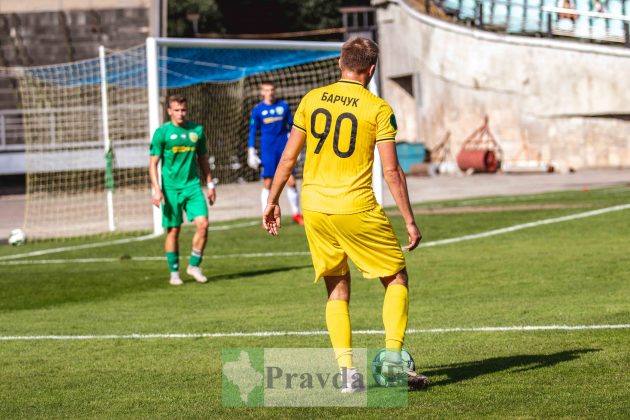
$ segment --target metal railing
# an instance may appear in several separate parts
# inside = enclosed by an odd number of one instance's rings
[[[555,35],[594,39],[603,41],[624,43],[626,47],[630,47],[630,16],[588,11],[546,6],[542,9],[547,15],[547,29],[546,33],[549,38]],[[622,22],[623,32],[612,30],[611,22]],[[567,20],[571,21],[568,26],[562,26],[562,22]],[[579,25],[580,21],[588,21],[588,25]],[[603,25],[597,25],[597,23],[603,23]]]
[[[0,110],[0,152],[26,152],[25,138],[27,129],[32,140],[29,149],[48,150],[98,147],[102,147],[100,110],[99,106],[83,107],[52,108],[36,109],[16,109]],[[141,142],[145,145],[148,139],[139,139],[146,134],[147,107],[143,104],[120,104],[110,108],[110,129],[113,138],[117,145],[132,145]],[[128,125],[137,123],[137,130],[129,135],[119,133],[122,119],[128,132]],[[131,120],[127,115],[136,115]]]
[[[552,6],[557,0],[431,0],[438,6],[459,20],[484,29],[504,31],[508,33],[514,33],[550,36],[568,36],[606,42],[622,43],[629,47],[629,24],[630,18],[627,14],[626,0],[620,0],[614,3],[614,13],[601,13],[584,10],[584,2],[580,3],[581,7],[577,9],[565,9]],[[565,19],[568,15],[576,17],[571,19]]]

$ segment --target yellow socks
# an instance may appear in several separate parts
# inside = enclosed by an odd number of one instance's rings
[[[326,309],[326,322],[332,345],[334,349],[338,364],[340,368],[349,368],[353,367],[352,352],[352,342],[350,318],[349,313],[348,302],[341,300],[332,300],[327,302]]]
[[[400,350],[403,344],[408,317],[408,307],[409,303],[408,294],[408,290],[406,286],[399,284],[390,284],[386,289],[383,306],[383,321],[385,329],[385,348],[391,350]]]
[[[386,338],[385,347],[390,350],[400,350],[403,344],[408,317],[408,287],[398,284],[390,284],[386,289],[383,307],[383,320],[385,328]],[[353,368],[352,351],[352,336],[348,302],[341,300],[327,301],[326,310],[326,322],[333,348],[340,368]]]

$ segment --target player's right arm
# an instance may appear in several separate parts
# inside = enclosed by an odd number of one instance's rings
[[[257,169],[260,165],[261,161],[256,151],[255,147],[256,139],[256,135],[260,127],[260,117],[258,114],[257,109],[255,106],[251,113],[249,128],[248,149],[248,154],[247,163],[249,167],[253,169]]]
[[[281,216],[279,204],[279,197],[295,166],[306,139],[306,134],[302,131],[294,127],[291,131],[290,135],[273,178],[266,208],[263,214],[263,224],[269,233],[274,236],[277,236],[281,225],[280,220]]]
[[[153,189],[154,193],[152,197],[152,204],[159,208],[161,203],[164,203],[164,198],[158,182],[158,170],[157,170],[160,158],[159,156],[155,156],[151,155],[150,158],[150,162],[149,171],[151,182]]]
[[[158,165],[160,160],[163,155],[165,142],[164,136],[161,129],[159,127],[155,132],[151,142],[149,171],[150,179],[154,193],[152,197],[152,204],[159,208],[161,203],[164,203],[164,198],[160,186],[158,176]]]

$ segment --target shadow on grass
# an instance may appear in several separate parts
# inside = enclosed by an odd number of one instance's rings
[[[432,386],[444,386],[471,379],[481,376],[509,370],[513,372],[524,372],[532,370],[550,367],[560,363],[572,361],[578,359],[584,354],[600,351],[602,349],[574,349],[551,354],[541,355],[520,355],[505,357],[499,357],[471,362],[440,366],[429,367],[423,370],[423,373],[430,377],[435,377],[446,376],[446,379],[434,381]]]
[[[207,276],[209,282],[246,278],[255,277],[263,275],[290,271],[313,267],[310,263],[305,265],[286,266],[280,267],[246,271],[243,271],[234,273],[215,275]]]
[[[142,266],[136,266],[132,263],[127,263],[117,266],[101,266],[97,264],[85,265],[81,264],[64,266],[62,270],[50,270],[45,266],[35,266],[34,272],[23,274],[16,268],[0,276],[0,313],[18,310],[28,310],[48,308],[60,305],[101,301],[125,295],[173,287],[168,284],[166,270],[147,270]],[[312,267],[308,265],[290,266],[226,273],[208,276],[210,281],[216,281],[246,278]],[[190,281],[187,275],[183,274],[185,281]],[[213,268],[223,270],[222,266]]]

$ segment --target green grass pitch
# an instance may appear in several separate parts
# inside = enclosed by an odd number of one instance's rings
[[[0,416],[4,418],[70,417],[219,418],[418,418],[483,417],[506,418],[630,418],[630,329],[415,333],[407,336],[406,344],[420,368],[435,383],[428,391],[411,393],[406,408],[225,408],[221,402],[221,350],[228,347],[329,347],[328,336],[223,337],[216,338],[0,341]],[[210,280],[205,286],[188,281],[182,288],[169,287],[165,261],[137,261],[133,257],[162,255],[162,238],[140,242],[28,257],[32,260],[92,258],[114,258],[114,262],[7,265],[19,259],[0,260],[0,336],[75,335],[284,331],[324,330],[325,287],[313,282],[309,256],[207,258],[202,265]],[[630,324],[630,209],[483,238],[421,249],[407,254],[410,277],[410,328],[417,329],[563,325],[599,325]],[[622,204],[630,203],[630,186],[583,191],[430,203],[415,206],[425,243]],[[308,251],[302,228],[287,223],[278,238],[272,238],[255,225],[210,233],[206,255]],[[355,330],[382,329],[380,308],[384,291],[377,280],[364,280],[353,268],[352,325]],[[0,258],[32,251],[112,239],[90,238],[55,242],[34,242],[21,247],[0,246]],[[383,338],[378,335],[354,335],[355,347],[381,347]],[[189,255],[191,228],[183,231],[181,256]],[[395,215],[391,218],[402,243],[406,240],[402,220]]]

